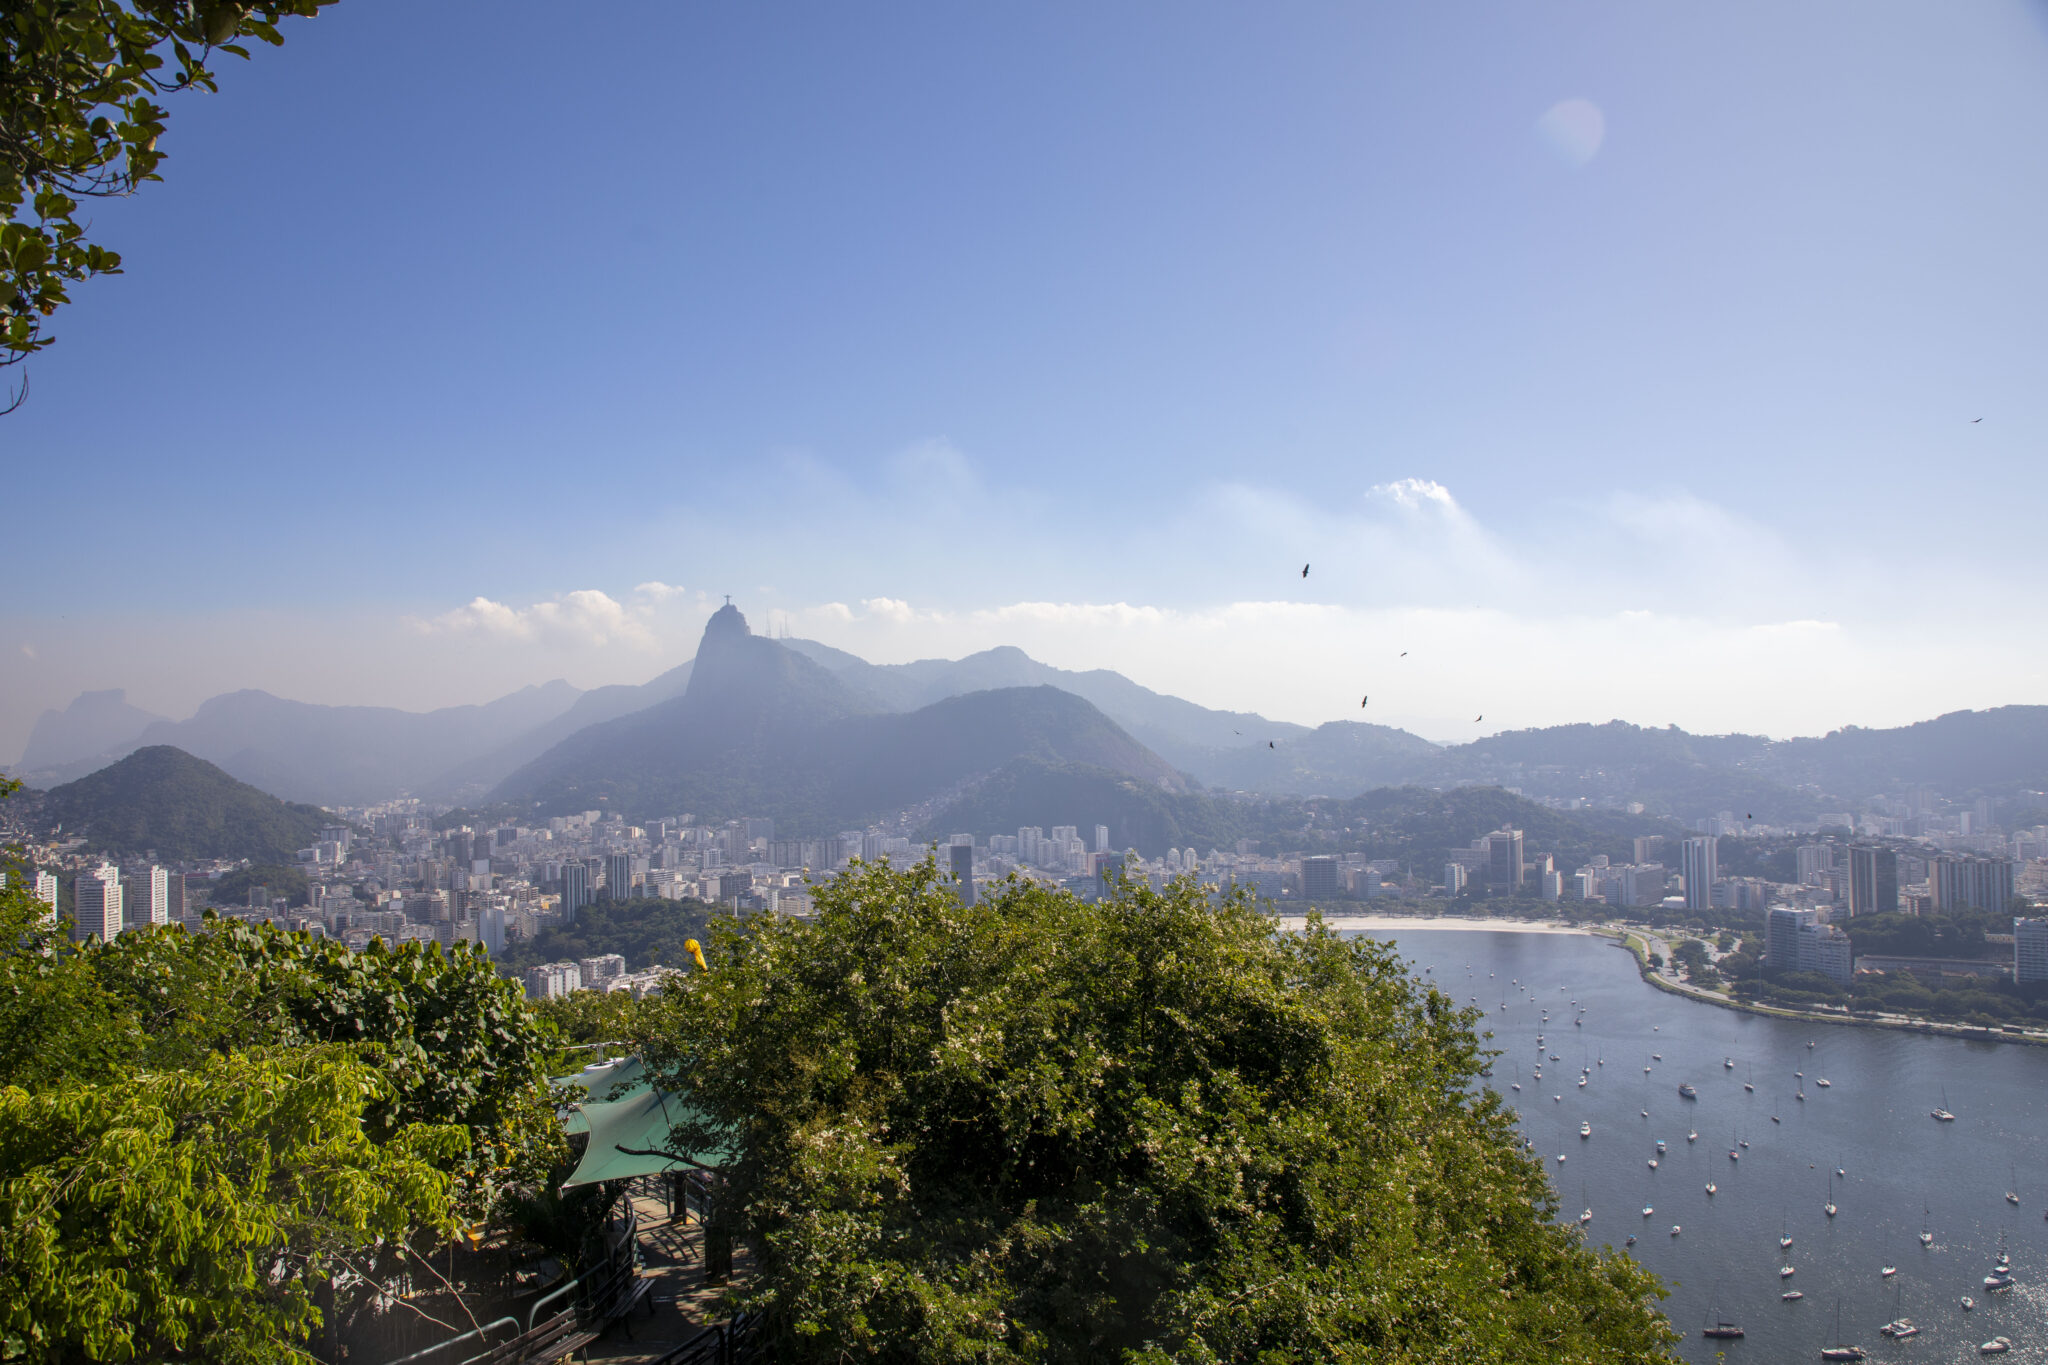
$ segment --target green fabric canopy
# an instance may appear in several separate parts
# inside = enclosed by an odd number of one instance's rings
[[[577,1168],[561,1186],[563,1190],[604,1182],[664,1173],[680,1167],[715,1168],[731,1156],[726,1148],[681,1153],[673,1148],[671,1130],[678,1123],[699,1117],[699,1112],[676,1096],[651,1088],[638,1057],[610,1067],[588,1069],[579,1076],[557,1079],[558,1088],[571,1088],[591,1077],[583,1087],[592,1095],[617,1093],[621,1083],[628,1087],[623,1098],[587,1101],[572,1105],[562,1118],[565,1133],[588,1132],[587,1144]]]

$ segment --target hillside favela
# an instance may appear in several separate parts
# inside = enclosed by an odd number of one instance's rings
[[[0,440],[15,547],[0,604],[0,1362],[765,1365],[776,1363],[1555,1365],[2048,1361],[2048,600],[2038,591],[2048,373],[2048,9],[2030,0],[1728,9],[1132,6],[558,7],[518,0],[75,0],[0,6]]]

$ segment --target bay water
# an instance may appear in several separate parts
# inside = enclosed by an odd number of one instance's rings
[[[1880,1362],[1974,1360],[1978,1344],[2003,1335],[2014,1343],[2006,1362],[2048,1360],[2048,1049],[1755,1016],[1674,997],[1643,983],[1628,952],[1596,936],[1493,931],[1373,929],[1457,1002],[1484,1010],[1496,1057],[1489,1082],[1516,1111],[1559,1196],[1559,1220],[1574,1224],[1589,1209],[1588,1238],[1634,1255],[1672,1290],[1661,1306],[1686,1339],[1677,1352],[1687,1361],[1811,1361],[1839,1335]],[[1994,1295],[1982,1285],[2002,1247],[2010,1256],[2014,1285]],[[1712,1319],[1739,1324],[1742,1340],[1701,1338]],[[1878,1330],[1903,1315],[1922,1330],[1897,1341]],[[1953,1123],[1930,1117],[1942,1106],[1957,1116]]]

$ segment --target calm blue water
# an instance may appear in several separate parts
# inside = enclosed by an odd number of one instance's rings
[[[1459,1002],[1484,1008],[1498,1049],[1492,1084],[1517,1110],[1557,1189],[1565,1221],[1591,1208],[1590,1238],[1634,1254],[1673,1290],[1662,1306],[1687,1339],[1678,1352],[1689,1361],[1767,1362],[1813,1360],[1832,1337],[1838,1301],[1843,1339],[1868,1349],[1872,1362],[1975,1360],[1977,1344],[2003,1334],[2015,1343],[2005,1362],[2048,1360],[2048,1049],[1774,1020],[1684,1001],[1642,983],[1627,952],[1590,936],[1463,931],[1381,933]],[[1981,1287],[2004,1238],[2017,1285],[1999,1296]],[[1697,1334],[1711,1309],[1745,1328],[1742,1341],[1708,1341]],[[1877,1329],[1902,1313],[1922,1328],[1920,1336],[1893,1342]],[[1945,1096],[1958,1121],[1938,1124],[1928,1114]],[[1837,1168],[1835,1219],[1825,1217],[1829,1175]],[[1924,1220],[1935,1241],[1926,1249],[1916,1240]],[[1696,1101],[1676,1094],[1681,1080],[1696,1086]],[[1582,1063],[1593,1068],[1587,1087],[1576,1086]],[[1781,1302],[1787,1288],[1803,1290],[1803,1301]],[[1781,1227],[1795,1243],[1781,1252]]]

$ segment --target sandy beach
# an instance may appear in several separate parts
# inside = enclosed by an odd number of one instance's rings
[[[1427,930],[1482,931],[1545,934],[1589,934],[1591,929],[1560,924],[1509,919],[1492,919],[1383,915],[1326,915],[1323,922],[1332,930],[1378,934]],[[1283,928],[1299,930],[1307,920],[1303,915],[1284,915],[1279,918]]]

